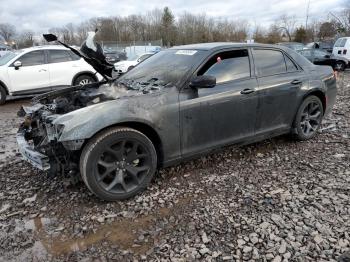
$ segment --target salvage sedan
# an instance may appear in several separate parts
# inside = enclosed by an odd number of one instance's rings
[[[174,47],[157,53],[117,80],[110,79],[111,74],[107,65],[99,65],[98,60],[93,60],[93,64],[99,73],[104,74],[106,81],[77,87],[72,87],[42,95],[34,99],[32,107],[24,107],[25,119],[18,132],[17,138],[20,149],[25,159],[42,170],[48,170],[51,175],[66,174],[81,176],[88,188],[96,195],[102,199],[111,201],[129,198],[144,190],[149,184],[158,168],[169,166],[232,144],[246,144],[288,133],[298,140],[307,140],[315,136],[321,124],[322,118],[331,111],[336,97],[336,80],[331,67],[314,65],[291,49],[279,46],[256,44],[222,43],[208,43]]]

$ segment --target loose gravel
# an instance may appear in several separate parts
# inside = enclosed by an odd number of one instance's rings
[[[326,118],[318,136],[310,141],[296,142],[284,136],[240,148],[229,147],[220,152],[170,168],[160,170],[148,190],[130,200],[111,203],[101,201],[92,195],[83,184],[72,185],[68,179],[63,177],[51,178],[22,161],[12,142],[18,120],[15,113],[21,101],[11,102],[1,108],[1,129],[0,146],[6,154],[0,161],[0,261],[222,261],[350,261],[350,170],[349,166],[350,152],[349,146],[350,92],[350,72],[339,74],[337,101],[332,114]]]

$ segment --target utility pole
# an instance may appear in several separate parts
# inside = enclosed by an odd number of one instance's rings
[[[308,2],[306,12],[306,17],[305,26],[305,30],[307,30],[308,23],[309,13],[310,4],[310,0],[308,0]]]

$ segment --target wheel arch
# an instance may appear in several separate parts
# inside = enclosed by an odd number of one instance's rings
[[[159,135],[155,129],[151,126],[147,124],[142,122],[132,121],[124,121],[126,122],[121,122],[113,125],[107,126],[95,133],[91,138],[87,139],[86,140],[82,146],[81,149],[85,147],[86,143],[93,137],[110,128],[122,127],[126,127],[134,129],[140,132],[145,135],[148,139],[150,139],[154,146],[156,150],[157,156],[157,167],[162,166],[164,159],[164,154],[162,141]]]
[[[304,95],[302,100],[301,103],[308,97],[312,95],[316,96],[317,97],[321,100],[323,108],[323,115],[326,111],[327,103],[327,98],[325,92],[321,91],[323,90],[315,89],[317,90],[310,90],[310,92],[309,92]]]
[[[92,73],[94,72],[88,71],[83,71],[78,73],[73,77],[71,85],[74,85],[74,83],[78,77],[82,76],[83,75],[87,75],[92,77],[92,79],[93,77],[95,81],[98,82],[98,78],[97,78],[96,74]]]
[[[9,91],[7,87],[4,83],[4,82],[0,80],[0,86],[1,86],[5,89],[6,93],[6,95],[9,95]]]

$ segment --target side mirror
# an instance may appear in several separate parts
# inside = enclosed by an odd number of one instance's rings
[[[192,79],[189,85],[190,87],[195,88],[213,88],[216,84],[216,79],[214,76],[206,75],[200,75],[202,76],[197,76]]]
[[[15,63],[14,61],[14,66],[16,70],[18,70],[20,66],[21,68],[22,64],[21,61],[16,61]]]

